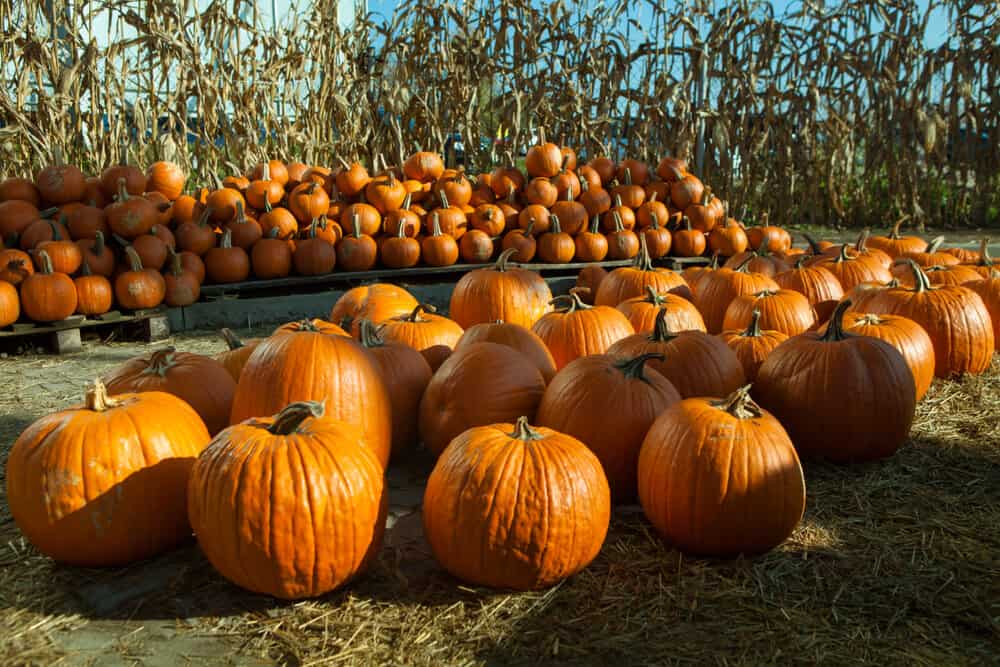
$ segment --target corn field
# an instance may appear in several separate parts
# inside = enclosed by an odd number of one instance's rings
[[[915,223],[952,226],[996,224],[1000,195],[1000,13],[996,2],[885,0],[793,3],[789,14],[775,15],[769,3],[647,2],[566,3],[402,0],[391,16],[368,15],[346,30],[339,29],[334,3],[314,2],[277,26],[262,19],[255,0],[0,0],[0,172],[25,175],[50,160],[55,148],[94,171],[112,162],[172,159],[190,168],[193,184],[208,184],[267,155],[333,165],[336,158],[396,161],[417,148],[442,151],[449,135],[460,133],[470,173],[514,159],[540,126],[587,157],[606,152],[655,160],[667,153],[686,157],[736,214],[752,220],[767,211],[775,222],[883,226],[906,215]],[[939,48],[925,48],[924,32],[932,9],[948,13],[951,35]]]

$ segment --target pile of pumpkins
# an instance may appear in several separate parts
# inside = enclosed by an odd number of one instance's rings
[[[0,182],[0,328],[9,325],[22,315],[35,322],[55,322],[74,314],[99,315],[115,307],[128,310],[188,305],[198,300],[203,282],[216,284],[374,269],[490,263],[504,250],[514,249],[514,261],[556,263],[634,259],[643,240],[652,260],[666,255],[695,256],[710,252],[728,256],[759,247],[765,229],[773,230],[772,246],[787,251],[792,241],[784,230],[764,226],[747,229],[727,216],[725,205],[678,159],[666,157],[654,169],[640,160],[598,157],[578,167],[575,151],[543,140],[526,153],[526,175],[512,165],[470,179],[461,171],[446,168],[438,153],[415,152],[401,166],[380,168],[372,175],[361,163],[343,163],[336,169],[271,159],[191,195],[183,193],[187,175],[173,162],[155,162],[145,172],[135,166],[116,165],[88,178],[76,167],[56,160],[29,179],[12,177]]]
[[[586,268],[571,293],[554,297],[542,277],[513,263],[510,248],[491,266],[467,272],[454,287],[447,318],[393,284],[372,284],[347,291],[324,318],[288,323],[266,337],[242,342],[226,331],[230,349],[215,358],[165,349],[131,360],[93,383],[83,404],[42,418],[20,435],[7,463],[8,505],[29,542],[58,561],[90,566],[117,565],[154,555],[195,535],[208,560],[225,577],[247,589],[285,598],[320,596],[359,575],[379,552],[388,500],[383,471],[392,459],[421,444],[436,461],[425,490],[422,521],[434,555],[446,571],[470,584],[518,590],[546,588],[586,567],[602,549],[614,504],[638,502],[656,531],[685,553],[721,557],[764,552],[784,542],[802,517],[806,496],[800,456],[845,463],[884,459],[906,442],[916,408],[933,378],[983,372],[991,364],[1000,318],[1000,272],[987,252],[946,251],[896,230],[888,236],[862,236],[854,247],[815,243],[804,253],[762,247],[732,256],[728,266],[691,268],[682,273],[651,267],[644,241],[633,266],[614,269]]]

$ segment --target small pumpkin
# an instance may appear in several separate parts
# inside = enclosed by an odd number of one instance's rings
[[[306,237],[298,241],[292,254],[292,261],[296,273],[303,276],[324,275],[332,272],[337,264],[337,254],[335,245],[327,239],[318,235],[318,224],[314,222],[306,232]]]
[[[420,261],[421,247],[419,241],[407,235],[407,227],[404,223],[397,226],[397,233],[385,239],[381,249],[382,262],[389,268],[396,269],[409,268],[414,266]]]
[[[15,522],[30,542],[42,553],[60,562],[89,567],[122,565],[156,555],[190,539],[186,497],[189,473],[196,458],[209,441],[209,435],[198,414],[182,400],[161,392],[110,396],[99,379],[87,392],[84,403],[40,418],[25,430],[11,448],[7,462],[7,502]]]
[[[165,291],[164,300],[170,307],[181,307],[191,305],[199,299],[201,283],[197,274],[185,268],[181,256],[169,248],[170,257],[168,270],[164,274],[164,281]]]
[[[187,176],[181,167],[173,162],[165,161],[158,161],[151,164],[146,170],[146,191],[154,191],[163,194],[169,201],[173,202],[181,195]]]
[[[607,306],[587,306],[577,293],[571,293],[552,299],[551,304],[559,304],[556,310],[545,315],[535,323],[532,329],[545,343],[555,360],[557,369],[561,369],[576,358],[593,354],[605,354],[611,346],[622,339],[635,333],[628,319],[615,308]]]
[[[338,298],[331,311],[329,320],[347,329],[351,329],[354,319],[364,318],[372,320],[377,323],[382,319],[408,312],[419,303],[410,293],[401,287],[387,283],[375,283],[349,289]]]
[[[381,337],[386,341],[400,343],[419,351],[441,344],[453,349],[465,331],[459,325],[449,318],[436,314],[436,310],[432,305],[425,303],[418,303],[408,313],[392,315],[386,318],[372,319],[382,325],[379,330]]]
[[[108,226],[112,232],[128,240],[134,239],[148,232],[157,222],[159,218],[159,212],[155,204],[140,196],[133,196],[127,189],[125,178],[120,178],[118,182],[118,195],[116,201],[105,209]]]
[[[562,231],[559,217],[553,214],[550,218],[550,229],[538,237],[538,255],[542,261],[555,264],[564,264],[572,261],[576,250],[575,242],[570,234]]]
[[[690,220],[685,216],[682,221],[683,227],[676,230],[673,235],[673,248],[676,255],[682,257],[698,257],[704,254],[707,247],[707,243],[705,235],[702,231],[692,228]]]
[[[512,260],[523,263],[530,262],[535,256],[537,249],[537,242],[533,234],[533,222],[525,229],[516,228],[509,231],[504,235],[501,245],[501,251],[506,251],[511,249],[515,251],[511,256]]]
[[[188,494],[188,515],[203,552],[216,570],[243,588],[285,599],[313,598],[335,589],[364,571],[377,555],[383,538],[388,501],[381,465],[364,443],[364,434],[356,426],[323,416],[323,403],[294,402],[272,417],[248,420],[223,431],[204,450],[192,468]],[[295,531],[275,531],[266,517],[279,515]]]
[[[256,210],[264,210],[267,205],[274,206],[281,202],[285,195],[284,184],[272,178],[269,164],[265,163],[262,167],[259,177],[252,180],[243,192],[247,204]],[[324,209],[320,214],[326,214]],[[290,198],[290,209],[291,207],[291,196]],[[324,191],[323,196],[327,196]]]
[[[525,159],[525,167],[530,177],[552,177],[557,175],[562,167],[564,157],[560,148],[556,144],[545,141],[544,130],[539,129],[539,143],[530,147],[527,152]]]
[[[596,294],[600,287],[601,282],[607,277],[608,271],[598,264],[589,264],[581,269],[577,276],[575,283],[574,292],[579,295],[582,301],[589,305],[593,305]]]
[[[895,223],[887,236],[873,236],[868,239],[868,246],[879,249],[885,252],[894,259],[909,253],[922,252],[928,244],[923,239],[917,236],[900,236],[900,229],[906,218],[904,217]]]
[[[656,318],[661,310],[666,311],[665,318],[667,326],[673,331],[699,330],[706,331],[702,316],[689,300],[668,292],[660,292],[652,285],[645,285],[646,295],[624,300],[616,306],[628,319],[637,333],[653,332]]]
[[[165,297],[166,287],[164,279],[157,270],[143,268],[140,257],[131,246],[126,246],[125,251],[129,269],[117,275],[115,279],[115,298],[120,306],[129,310],[136,310],[154,308],[160,305]]]
[[[619,260],[632,259],[639,255],[641,248],[641,240],[631,229],[625,228],[619,211],[612,209],[611,213],[615,228],[607,234],[608,248],[608,260]]]
[[[16,322],[20,315],[20,298],[16,287],[12,284],[6,281],[0,280],[0,328],[6,327]]]
[[[336,245],[336,263],[346,271],[366,271],[374,267],[378,256],[378,248],[373,238],[362,231],[359,217],[356,212],[351,219],[350,234],[346,234]]]
[[[749,324],[744,331],[736,329],[723,331],[719,336],[728,347],[734,351],[743,368],[746,379],[751,383],[755,381],[760,366],[772,351],[789,337],[784,332],[773,330],[763,330],[760,325],[761,313],[759,309],[754,309]]]
[[[433,211],[429,217],[431,225],[431,234],[421,240],[421,253],[425,263],[431,266],[451,266],[457,262],[459,255],[459,247],[454,237],[442,232],[438,211]]]
[[[577,260],[583,262],[602,262],[608,253],[608,243],[607,238],[599,231],[599,218],[595,215],[592,220],[589,228],[576,236],[574,240],[575,246],[575,255]]]
[[[37,322],[53,322],[65,319],[75,312],[77,305],[77,291],[73,282],[67,275],[54,272],[51,260],[44,249],[36,252],[36,258],[39,264],[38,271],[26,276],[20,284],[20,295],[21,309],[28,318]]]
[[[82,172],[75,166],[62,163],[62,153],[56,150],[53,163],[41,169],[35,176],[35,185],[43,201],[57,205],[82,200],[86,187],[85,178]]]
[[[220,239],[219,246],[208,251],[205,255],[206,274],[209,281],[218,284],[238,283],[246,280],[250,273],[250,262],[249,257],[243,248],[232,246],[232,232],[227,228]]]
[[[99,315],[109,311],[113,303],[113,288],[106,277],[92,273],[88,264],[83,263],[81,276],[77,277],[73,281],[77,291],[77,303],[76,312],[85,315]]]
[[[806,503],[805,482],[798,456],[781,422],[751,400],[747,386],[723,398],[689,398],[668,408],[651,427],[643,443],[638,462],[638,493],[645,515],[664,538],[685,553],[723,557],[765,552],[785,542],[801,520]]]
[[[459,245],[460,255],[464,262],[472,264],[483,264],[488,262],[493,255],[494,245],[492,239],[483,231],[477,229],[473,229],[466,232],[459,241]]]
[[[423,503],[424,531],[436,559],[449,573],[471,584],[518,590],[544,589],[584,569],[598,554],[606,536],[610,518],[610,492],[598,458],[576,439],[543,427],[532,428],[525,416],[512,423],[496,423],[471,429],[455,438],[439,459],[428,480]],[[493,526],[512,525],[512,529],[496,532]],[[515,525],[508,523],[511,517],[519,517]]]
[[[83,261],[83,255],[79,246],[62,235],[61,227],[49,221],[52,235],[51,240],[43,241],[35,246],[36,250],[44,250],[51,259],[54,271],[67,274],[73,274],[79,269]]]

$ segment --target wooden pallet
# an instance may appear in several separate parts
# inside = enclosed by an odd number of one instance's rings
[[[121,312],[113,311],[97,316],[75,315],[58,322],[43,324],[27,322],[15,324],[0,330],[0,352],[19,354],[40,348],[54,354],[65,354],[82,351],[82,335],[92,332],[103,337],[113,334],[122,340],[131,340],[151,342],[167,338],[171,332],[165,308],[145,310]]]
[[[336,271],[330,274],[315,276],[295,276],[266,280],[252,280],[238,283],[203,285],[201,291],[202,297],[221,297],[225,295],[242,295],[248,293],[295,287],[312,288],[327,286],[348,286],[383,280],[402,282],[417,279],[435,279],[453,281],[470,271],[486,267],[492,264],[456,264],[444,267],[421,266],[408,269],[380,269],[356,272]],[[536,271],[544,275],[550,275],[578,271],[584,267],[596,264],[609,270],[634,264],[633,259],[592,263],[575,263],[561,264],[533,263],[515,264],[521,268]],[[702,257],[684,258],[669,257],[654,261],[656,265],[678,270],[688,266],[709,264],[709,259]]]

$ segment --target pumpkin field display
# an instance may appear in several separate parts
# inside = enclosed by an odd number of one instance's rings
[[[548,311],[552,295],[548,285],[538,273],[509,265],[508,261],[517,249],[511,248],[501,254],[492,268],[483,268],[468,272],[455,285],[450,301],[449,316],[464,329],[476,324],[501,320],[529,328]]]
[[[358,427],[323,416],[323,403],[301,402],[291,404],[273,417],[251,419],[223,430],[205,449],[194,464],[188,489],[188,514],[199,543],[210,563],[226,578],[246,589],[285,599],[312,598],[338,588],[365,570],[381,548],[388,502],[382,467]]]
[[[765,552],[779,545],[791,535],[803,515],[806,498],[803,473],[795,448],[779,421],[752,401],[747,386],[723,398],[689,398],[668,408],[656,419],[642,443],[638,464],[638,494],[646,517],[668,542],[684,552],[704,556],[727,557]]]
[[[197,354],[176,351],[173,347],[166,347],[147,356],[136,356],[105,375],[102,380],[110,393],[160,391],[177,396],[192,406],[202,419],[211,434],[216,434],[228,425],[230,412],[236,383],[224,366],[213,358]]]
[[[201,419],[187,403],[165,392],[129,393],[109,396],[105,386],[98,380],[87,390],[85,403],[45,416],[29,426],[12,446],[6,465],[7,503],[20,530],[39,551],[60,562],[89,567],[122,565],[161,553],[189,539],[191,532],[187,516],[186,494],[190,467],[211,438]]]
[[[421,353],[408,345],[384,340],[370,321],[360,320],[360,342],[371,354],[381,374],[390,398],[392,422],[392,452],[394,456],[415,446],[418,438],[418,417],[420,402],[433,374],[429,363]]]
[[[523,415],[533,418],[545,389],[545,380],[533,361],[510,346],[489,342],[481,342],[462,346],[443,362],[431,379],[421,401],[419,415],[419,430],[422,441],[430,452],[436,456],[442,452],[451,440],[469,428],[514,420]]]
[[[598,554],[606,536],[610,518],[610,492],[599,459],[576,438],[542,427],[531,427],[524,416],[513,423],[499,423],[468,429],[449,443],[428,479],[423,505],[424,531],[436,560],[453,576],[472,584],[512,590],[529,590],[547,588],[585,568]]]
[[[556,363],[557,370],[561,369],[576,358],[593,354],[604,354],[617,341],[635,333],[628,319],[620,311],[608,306],[587,306],[576,292],[570,294],[554,298],[552,304],[566,304],[547,314],[536,323],[533,330],[543,341],[549,349]]]
[[[532,331],[516,324],[497,321],[497,322],[477,324],[471,327],[464,332],[455,347],[457,349],[465,345],[481,342],[490,342],[508,346],[520,352],[532,361],[538,367],[547,385],[556,374],[555,362],[545,343]]]
[[[996,339],[989,312],[980,296],[967,286],[932,286],[925,273],[912,259],[899,260],[910,269],[914,285],[910,287],[898,287],[875,291],[864,299],[864,311],[879,314],[893,314],[909,318],[925,329],[934,345],[935,365],[935,376],[945,378],[966,373],[976,374],[984,372],[991,364]]]
[[[264,417],[275,414],[292,402],[317,401],[324,403],[326,417],[359,426],[383,467],[388,463],[391,447],[391,419],[390,396],[375,362],[362,346],[347,336],[331,335],[315,331],[290,331],[262,340],[247,359],[240,376],[233,399],[230,423],[234,424],[256,417]]]
[[[741,362],[734,352],[719,338],[698,330],[675,332],[667,325],[665,310],[661,310],[657,316],[652,333],[637,333],[622,339],[611,346],[606,353],[621,358],[630,358],[651,353],[661,356],[650,358],[647,367],[657,371],[672,383],[683,398],[698,397],[718,397],[727,395],[744,384],[746,380]]]
[[[656,371],[646,367],[646,362],[663,356],[653,353],[630,358],[616,358],[609,355],[591,355],[574,360],[561,370],[548,385],[538,409],[536,424],[577,438],[596,454],[602,465],[615,503],[632,503],[636,497],[636,472],[639,452],[643,439],[656,418],[669,406],[681,400],[680,395],[671,383]]]
[[[790,338],[775,349],[760,367],[753,392],[758,403],[776,417],[786,429],[800,455],[839,463],[873,461],[890,456],[906,441],[914,416],[916,401],[916,387],[913,375],[905,359],[895,347],[880,339],[851,333],[844,328],[843,317],[851,302],[845,299],[836,308],[824,333],[809,332]]]

